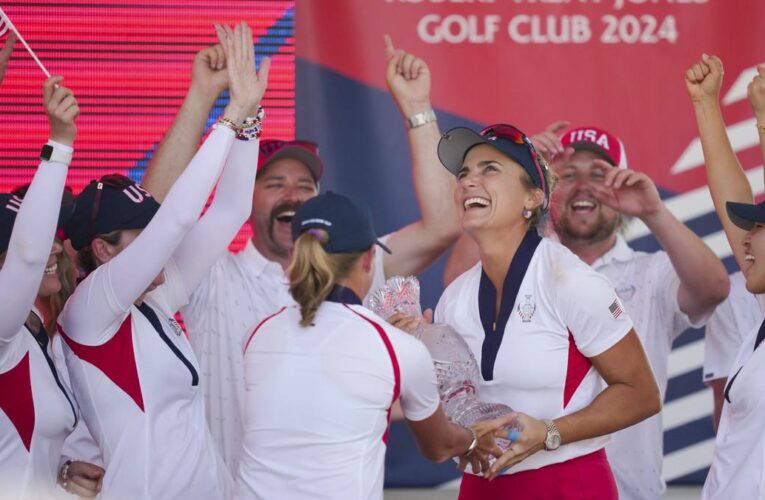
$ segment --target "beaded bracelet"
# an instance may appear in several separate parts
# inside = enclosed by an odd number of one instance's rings
[[[259,106],[255,116],[245,118],[242,125],[239,129],[237,135],[237,139],[247,141],[254,140],[260,138],[262,131],[262,122],[265,116],[265,112],[263,107]]]
[[[73,460],[69,459],[68,458],[62,466],[60,470],[60,479],[62,487],[66,490],[68,483],[68,473],[71,463],[72,465]]]

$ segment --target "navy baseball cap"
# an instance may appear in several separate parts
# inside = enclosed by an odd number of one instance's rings
[[[765,223],[765,201],[758,204],[750,204],[734,202],[727,202],[726,207],[727,213],[731,221],[738,227],[747,231],[751,230],[754,225],[758,223]]]
[[[87,246],[98,235],[126,229],[144,229],[161,206],[143,187],[127,177],[119,174],[110,174],[99,179],[91,181],[75,199],[73,209],[64,230],[74,249],[78,251]]]
[[[535,185],[543,191],[545,197],[544,210],[549,206],[549,200],[550,190],[543,172],[548,168],[544,158],[538,153],[529,139],[522,131],[513,125],[505,124],[494,124],[486,127],[478,133],[465,127],[453,127],[443,135],[438,144],[438,155],[441,162],[455,177],[463,166],[466,155],[473,147],[483,144],[487,144],[519,164],[528,174]]]
[[[4,193],[0,194],[0,252],[7,251],[16,218],[28,186],[18,188],[11,193]],[[72,207],[72,202],[71,191],[68,195],[65,189],[60,209],[57,227],[60,229],[64,227],[71,213]],[[63,235],[57,232],[57,237],[63,240]]]
[[[367,250],[375,243],[388,253],[391,253],[390,249],[379,241],[374,229],[370,211],[366,206],[355,202],[348,197],[330,192],[309,199],[301,205],[296,212],[291,224],[292,237],[294,241],[307,230],[314,228],[322,229],[328,233],[328,240],[321,245],[327,253],[349,253]]]

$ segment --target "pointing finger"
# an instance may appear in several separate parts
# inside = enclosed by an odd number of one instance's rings
[[[392,57],[395,53],[395,49],[391,38],[389,34],[384,34],[384,39],[386,54],[388,58]]]

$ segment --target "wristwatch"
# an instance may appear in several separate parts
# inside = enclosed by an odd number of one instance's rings
[[[542,420],[545,425],[547,430],[547,434],[544,442],[545,450],[550,451],[556,450],[560,446],[561,442],[561,438],[560,433],[557,427],[553,421],[548,419]]]
[[[62,163],[66,165],[69,165],[72,159],[72,153],[64,151],[60,148],[56,148],[49,144],[46,144],[42,147],[40,155],[40,159],[46,161]]]
[[[407,118],[408,128],[411,129],[417,128],[431,122],[436,121],[437,118],[433,109],[428,110],[412,115]]]

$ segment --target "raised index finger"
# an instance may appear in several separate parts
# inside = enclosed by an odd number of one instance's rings
[[[393,56],[395,53],[395,49],[391,38],[389,34],[384,34],[384,41],[386,50],[386,54],[389,58]]]

